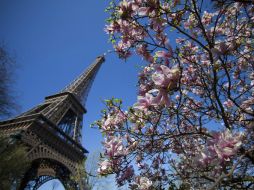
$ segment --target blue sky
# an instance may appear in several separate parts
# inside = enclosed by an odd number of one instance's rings
[[[105,0],[40,0],[36,1],[32,0],[0,0],[0,42],[2,42],[7,46],[9,51],[16,61],[16,69],[14,77],[15,83],[14,90],[17,97],[16,102],[21,108],[19,112],[20,113],[36,105],[44,100],[44,97],[56,93],[62,89],[86,68],[98,56],[113,48],[108,41],[108,37],[103,30],[107,15],[104,11],[109,1]],[[83,140],[82,142],[85,148],[92,152],[101,149],[101,142],[103,138],[98,130],[90,129],[89,126],[92,122],[100,117],[100,111],[103,107],[102,100],[108,98],[115,97],[123,99],[126,106],[134,103],[136,99],[137,63],[141,61],[140,59],[131,59],[126,62],[119,60],[115,54],[110,54],[106,56],[106,61],[102,66],[95,80],[87,101],[86,107],[88,111],[84,117]],[[45,185],[41,190],[49,189],[49,185]],[[63,189],[60,185],[55,190]]]

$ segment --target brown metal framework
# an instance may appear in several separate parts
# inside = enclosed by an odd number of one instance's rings
[[[18,190],[36,190],[44,183],[53,179],[59,179],[65,187],[71,187],[77,190],[83,190],[82,183],[77,183],[71,180],[70,176],[77,174],[77,166],[85,157],[85,153],[89,152],[81,146],[81,131],[83,114],[86,113],[86,109],[84,108],[86,99],[94,79],[101,65],[104,61],[104,56],[99,56],[81,75],[59,93],[45,98],[45,101],[32,109],[12,119],[0,122],[0,131],[2,134],[9,135],[20,133],[22,142],[28,147],[27,155],[32,164],[30,168],[26,173]]]

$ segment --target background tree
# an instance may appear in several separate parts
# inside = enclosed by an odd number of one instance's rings
[[[20,135],[18,134],[7,138],[7,137],[0,136],[0,189],[6,190],[9,189],[15,189],[19,187],[20,180],[21,180],[26,170],[29,166],[29,161],[28,161],[26,153],[27,153],[25,146],[21,144],[20,139]]]
[[[24,173],[29,165],[29,161],[27,160],[26,151],[26,147],[22,144],[20,140],[21,136],[20,134],[15,134],[8,137],[4,134],[0,134],[0,189],[6,190],[9,189],[15,189],[18,187]],[[11,91],[12,83],[11,76],[14,68],[13,66],[14,62],[8,53],[3,45],[1,45],[0,50],[0,120],[12,115],[17,108],[15,103],[13,100],[13,96]]]
[[[99,179],[97,178],[99,178],[97,170],[98,170],[98,165],[100,156],[100,152],[98,151],[94,151],[96,152],[89,153],[88,157],[86,161],[86,171],[88,175],[87,182],[91,188],[95,186]]]
[[[253,130],[254,124],[254,59],[253,53],[254,40],[254,6],[251,1],[223,0],[204,1],[200,0],[120,0],[111,2],[107,10],[110,14],[106,28],[114,47],[120,58],[126,59],[134,53],[146,60],[147,64],[139,74],[137,103],[127,111],[122,110],[121,101],[117,99],[107,100],[107,109],[103,111],[103,118],[96,123],[105,136],[104,149],[104,160],[100,163],[100,175],[116,174],[117,183],[121,186],[128,181],[131,188],[140,190],[157,189],[247,189],[254,188],[253,166],[254,162]]]
[[[71,181],[72,179],[73,183],[69,184],[70,186],[67,185],[65,188],[68,190],[74,190],[76,185],[80,188],[82,189],[89,190],[91,189],[88,184],[87,181],[88,178],[87,175],[85,167],[85,160],[83,160],[83,161],[79,163],[76,167],[77,167],[77,173],[76,171],[75,175],[71,175]],[[75,183],[75,185],[72,184]]]
[[[114,175],[104,176],[100,176],[98,172],[99,163],[100,159],[100,155],[101,155],[100,151],[96,151],[89,153],[89,154],[86,161],[86,173],[87,175],[86,182],[87,180],[86,184],[88,184],[89,189],[95,190],[114,189],[116,188],[116,185]],[[118,190],[124,190],[127,188],[122,188]]]
[[[11,88],[13,84],[12,77],[12,73],[14,69],[14,60],[9,54],[6,49],[6,47],[2,44],[0,47],[0,120],[1,120],[12,115],[13,113],[17,108],[17,106],[14,100],[14,98],[13,93]]]

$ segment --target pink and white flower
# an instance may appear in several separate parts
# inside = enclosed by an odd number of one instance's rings
[[[148,93],[146,93],[145,96],[138,96],[138,100],[136,104],[135,103],[134,108],[141,110],[147,111],[150,107],[151,106],[153,105],[153,100],[154,98],[152,94]]]
[[[215,132],[212,134],[212,138],[208,139],[207,146],[208,147],[204,150],[206,151],[201,152],[201,157],[199,161],[206,165],[211,163],[215,161],[217,161],[222,165],[231,160],[233,156],[237,153],[242,144],[242,139],[243,135],[240,133],[233,133],[229,130],[228,129],[223,132]]]
[[[159,65],[161,66],[157,67],[156,72],[152,75],[152,79],[155,85],[159,87],[160,88],[166,88],[167,90],[171,90],[175,88],[177,86],[178,80],[180,76],[180,72],[179,68],[175,67],[174,66],[171,70],[169,67],[163,65]]]
[[[126,120],[127,118],[126,114],[122,111],[117,109],[118,110],[115,110],[113,114],[109,114],[107,117],[107,119],[103,122],[102,129],[105,130],[119,129],[123,124]]]
[[[97,170],[100,175],[104,175],[110,173],[112,169],[112,164],[109,160],[106,160],[102,161],[100,164],[99,162],[99,166],[98,170]]]
[[[139,177],[137,180],[138,189],[141,190],[148,190],[152,185],[152,181],[151,181],[146,177]]]
[[[106,139],[104,143],[105,151],[104,155],[105,154],[108,157],[114,159],[116,158],[127,154],[127,150],[124,147],[122,139],[119,135],[119,137],[112,136],[107,138]]]
[[[223,103],[224,106],[228,108],[230,108],[234,106],[234,103],[229,99]]]

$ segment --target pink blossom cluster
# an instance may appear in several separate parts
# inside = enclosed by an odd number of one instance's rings
[[[202,22],[204,25],[208,25],[211,24],[212,20],[212,19],[215,15],[216,14],[209,13],[206,11],[204,11],[202,18]]]
[[[114,113],[109,114],[103,123],[102,129],[105,130],[117,129],[121,127],[123,125],[124,121],[126,121],[127,118],[125,114],[122,110],[117,109],[112,112]]]
[[[178,82],[180,75],[180,70],[176,67],[170,68],[164,65],[154,65],[152,69],[153,71],[151,74],[151,82],[148,87],[146,82],[140,84],[140,87],[143,94],[145,91],[145,95],[138,96],[138,100],[134,107],[140,110],[148,111],[151,107],[158,106],[164,106],[168,107],[170,104],[169,100],[168,93],[174,91],[177,87]],[[146,88],[147,90],[151,88],[153,87],[154,88],[146,92]]]
[[[105,155],[109,158],[117,158],[127,154],[128,153],[126,149],[125,149],[123,145],[122,138],[120,137],[115,137],[114,136],[106,138],[105,142],[104,143],[105,151]]]
[[[215,132],[212,134],[212,138],[209,138],[207,144],[206,150],[203,152],[201,152],[201,157],[199,160],[202,164],[207,165],[211,164],[212,163],[217,164],[224,165],[231,160],[233,156],[236,156],[237,151],[238,151],[242,144],[242,134],[238,133],[239,134],[236,133],[234,134],[229,131],[231,130],[226,130],[223,132]]]
[[[146,177],[137,177],[136,179],[136,183],[138,187],[139,190],[149,190],[149,189],[152,185],[152,181],[151,181]]]
[[[129,179],[131,179],[134,175],[134,170],[132,165],[130,166],[129,166],[123,170],[120,174],[118,174],[117,180],[118,184],[121,184],[125,181],[129,181]]]
[[[171,91],[173,90],[177,87],[178,79],[179,81],[180,72],[179,68],[175,67],[170,69],[169,67],[162,65],[160,65],[156,67],[156,71],[153,73],[152,78],[153,81],[155,85],[159,88],[163,88],[169,90],[167,91]]]
[[[112,163],[108,160],[103,160],[103,161],[99,163],[99,167],[98,170],[97,170],[100,175],[104,175],[109,174],[113,172],[112,167]]]
[[[110,136],[105,139],[104,146],[105,150],[104,154],[106,158],[100,164],[98,169],[98,173],[102,175],[104,175],[108,173],[112,173],[113,171],[117,171],[118,169],[117,167],[120,162],[121,158],[122,157],[126,155],[127,155],[128,151],[125,148],[121,137]]]

